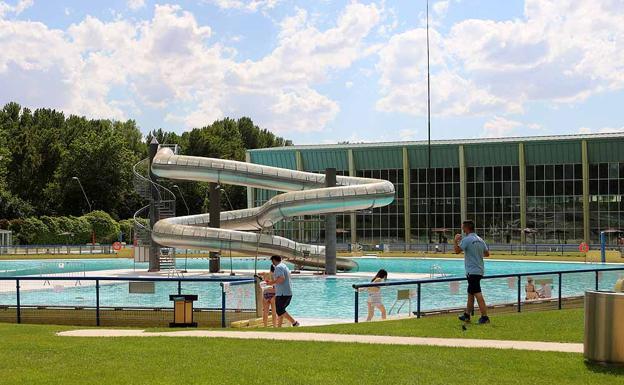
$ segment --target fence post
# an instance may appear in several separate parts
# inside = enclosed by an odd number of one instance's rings
[[[100,326],[100,287],[99,280],[96,280],[96,286],[95,284],[96,292],[96,326]]]
[[[417,286],[417,317],[418,319],[421,318],[421,283],[418,283]]]
[[[181,295],[181,280],[178,280],[178,295]]]
[[[562,274],[560,271],[558,274],[558,309],[561,310],[562,308]]]
[[[599,289],[599,272],[597,269],[595,272],[595,290],[598,291]]]
[[[21,317],[20,298],[20,280],[18,279],[16,279],[16,309],[17,323],[20,324],[21,322]]]
[[[518,275],[517,280],[517,302],[518,312],[521,312],[521,275]]]
[[[225,283],[221,282],[222,295],[221,322],[221,327],[224,328],[226,327],[226,296],[224,284]]]
[[[359,291],[358,289],[354,287],[355,290],[354,295],[354,322],[357,323],[358,323],[359,319]]]

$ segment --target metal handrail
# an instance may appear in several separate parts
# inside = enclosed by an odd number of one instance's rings
[[[558,275],[558,294],[557,298],[558,304],[558,310],[562,309],[562,278],[564,274],[587,273],[595,273],[595,290],[599,290],[599,273],[603,272],[618,271],[624,271],[624,267],[608,267],[604,268],[570,270],[548,271],[492,275],[483,277],[484,280],[490,279],[513,278],[517,278],[517,311],[521,313],[522,305],[522,277],[533,276],[554,275]],[[387,282],[352,284],[354,291],[354,322],[359,323],[359,295],[360,289],[371,287],[388,287],[410,285],[417,285],[417,309],[415,314],[419,319],[421,316],[421,289],[423,284],[436,283],[467,281],[467,277],[451,277],[447,278],[391,281]]]
[[[254,279],[247,278],[223,277],[187,277],[181,278],[153,277],[117,277],[95,276],[87,276],[80,279],[83,281],[124,281],[169,282],[237,282],[237,284],[251,283],[255,283]],[[9,281],[14,280],[25,281],[41,281],[52,280],[56,281],[71,280],[75,280],[77,277],[65,276],[11,276],[9,277],[0,277],[0,281]]]
[[[483,279],[495,279],[523,276],[554,275],[558,274],[581,273],[593,272],[612,271],[624,271],[624,267],[612,267],[610,268],[584,269],[574,270],[547,271],[522,273],[502,274],[483,276]],[[390,281],[373,283],[354,284],[351,286],[355,289],[370,287],[393,286],[407,285],[444,282],[463,281],[468,279],[465,277],[451,277],[447,278],[426,279]]]

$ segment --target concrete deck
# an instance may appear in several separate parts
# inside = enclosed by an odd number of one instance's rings
[[[173,332],[146,332],[142,330],[114,329],[86,329],[61,332],[56,334],[65,337],[188,337],[221,338],[287,341],[301,341],[347,343],[381,344],[390,345],[431,346],[467,348],[486,348],[520,350],[577,353],[583,353],[583,344],[577,343],[564,343],[529,341],[518,341],[475,339],[404,337],[390,336],[362,335],[311,333],[296,332],[292,333],[270,332],[215,331],[201,330],[188,330]]]

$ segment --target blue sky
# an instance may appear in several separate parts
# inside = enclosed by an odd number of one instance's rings
[[[48,107],[94,118],[135,119],[144,132],[157,128],[181,132],[223,117],[249,116],[257,123],[299,144],[426,139],[425,1],[363,1],[201,0],[158,2],[145,0],[84,1],[0,0],[0,104],[13,100],[31,108]],[[432,99],[432,139],[587,133],[624,130],[624,2],[620,0],[431,0]]]

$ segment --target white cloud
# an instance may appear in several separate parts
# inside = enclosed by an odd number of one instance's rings
[[[128,0],[127,3],[128,8],[132,10],[137,10],[143,8],[145,5],[145,0]]]
[[[395,35],[390,40],[379,52],[379,61],[376,68],[380,71],[380,92],[381,96],[376,105],[377,110],[392,112],[400,112],[417,115],[425,115],[427,110],[426,37],[426,29],[419,28]],[[434,115],[448,116],[481,115],[503,110],[507,112],[520,112],[521,106],[494,96],[476,83],[463,77],[446,64],[451,59],[445,51],[443,37],[435,30],[430,30],[431,52],[431,66],[436,69],[431,73],[431,99],[432,111]]]
[[[450,0],[445,0],[443,1],[437,1],[433,6],[433,11],[439,16],[443,17],[447,13],[449,6]]]
[[[182,128],[206,125],[221,117],[249,115],[260,125],[282,132],[323,130],[341,109],[338,103],[315,89],[316,85],[326,81],[337,71],[348,68],[356,61],[368,53],[363,40],[379,23],[379,9],[374,5],[351,3],[345,7],[332,27],[319,30],[302,9],[284,20],[274,50],[258,60],[236,61],[233,49],[213,40],[211,27],[198,23],[193,14],[173,5],[157,5],[152,20],[137,21],[120,17],[108,23],[90,16],[64,30],[52,29],[39,22],[0,20],[0,75],[0,104],[13,100],[30,107],[51,107],[91,117],[125,118],[128,111],[135,115],[139,110],[147,108],[160,110],[166,116],[165,120]]]
[[[346,82],[345,83],[345,88],[349,89],[353,87],[354,83],[352,81],[348,81]]]
[[[624,132],[624,126],[620,127],[604,127],[596,129],[594,129],[587,127],[583,127],[579,128],[578,132],[581,134],[602,133],[619,133]]]
[[[524,18],[499,21],[476,19],[463,20],[452,26],[449,33],[440,35],[434,27],[431,31],[432,55],[432,112],[440,115],[465,116],[488,114],[506,114],[522,112],[525,105],[531,102],[546,102],[555,107],[560,104],[580,102],[597,93],[624,89],[624,14],[621,0],[525,0]],[[395,111],[424,115],[426,77],[424,72],[425,48],[424,32],[420,27],[393,36],[379,53],[379,64],[381,95],[376,108],[385,111]]]
[[[482,136],[490,138],[500,138],[510,136],[513,134],[516,129],[522,126],[522,123],[504,118],[499,116],[494,116],[492,119],[484,123]]]
[[[259,10],[265,11],[274,8],[282,0],[203,0],[213,4],[222,9],[233,9],[242,10],[250,12],[255,12]]]
[[[408,129],[403,129],[399,131],[399,136],[400,140],[405,141],[411,141],[416,139],[418,130]]]
[[[20,15],[23,12],[34,5],[34,0],[19,0],[15,5],[11,5],[3,1],[0,1],[0,18],[8,14]]]

